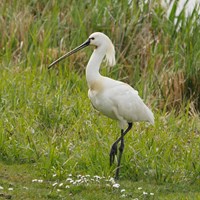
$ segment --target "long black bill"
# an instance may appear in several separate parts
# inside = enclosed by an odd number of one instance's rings
[[[65,58],[73,54],[82,49],[86,47],[90,44],[90,40],[89,39],[87,40],[82,44],[69,52],[59,58],[53,62],[48,66],[48,70],[49,69],[56,64]]]

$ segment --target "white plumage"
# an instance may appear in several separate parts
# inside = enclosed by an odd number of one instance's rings
[[[154,116],[150,109],[145,105],[143,101],[138,94],[138,92],[129,85],[120,81],[117,81],[107,77],[103,76],[99,73],[100,66],[104,57],[105,57],[109,65],[115,65],[115,50],[113,45],[110,39],[104,34],[99,32],[94,32],[96,33],[91,34],[87,40],[83,44],[71,51],[52,63],[49,68],[61,60],[70,55],[89,45],[96,46],[89,61],[86,68],[86,76],[88,87],[89,87],[88,96],[92,103],[93,107],[108,117],[114,119],[118,121],[121,128],[121,137],[116,140],[111,149],[110,154],[110,164],[113,165],[115,155],[117,155],[117,144],[120,142],[118,164],[115,177],[118,178],[121,159],[124,147],[124,137],[127,132],[131,129],[133,121],[134,122],[146,121],[154,125]],[[128,127],[124,132],[124,128],[128,125]]]
[[[108,64],[112,65],[115,64],[115,53],[113,45],[110,39],[106,35],[102,33],[97,32],[92,34],[89,38],[95,38],[90,40],[90,45],[96,46],[86,68],[86,77],[89,89],[88,95],[94,107],[105,115],[111,118],[119,121],[121,129],[128,125],[126,124],[129,122],[149,121],[152,125],[154,122],[154,118],[153,114],[149,108],[144,104],[142,100],[139,96],[137,91],[127,84],[119,81],[114,80],[110,78],[102,76],[99,72],[100,65],[104,57],[108,60]]]
[[[122,129],[126,127],[128,122],[132,122],[147,121],[153,124],[154,120],[153,114],[149,108],[145,105],[140,97],[139,98],[138,92],[128,85],[122,82],[113,80],[106,77],[101,76],[95,83],[97,87],[93,87],[93,84],[89,84],[89,88],[88,95],[94,107],[105,115],[111,118],[119,121],[120,126]]]

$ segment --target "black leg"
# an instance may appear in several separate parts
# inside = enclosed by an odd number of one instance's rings
[[[116,173],[116,177],[114,178],[118,179],[119,171],[121,160],[122,155],[124,147],[124,136],[125,136],[127,132],[129,132],[132,127],[132,123],[128,123],[128,127],[125,131],[121,130],[121,137],[116,140],[113,144],[111,148],[110,155],[110,164],[111,166],[114,162],[115,155],[117,155],[117,146],[120,140],[121,142],[121,144],[119,149],[120,153],[119,156],[117,169]]]
[[[122,154],[124,149],[124,133],[122,129],[121,131],[121,144],[119,148],[119,154],[117,168],[115,178],[117,180],[119,176],[119,172],[121,161]]]
[[[110,167],[114,162],[115,157],[117,154],[117,146],[118,142],[117,141],[114,143],[113,144],[110,151]]]

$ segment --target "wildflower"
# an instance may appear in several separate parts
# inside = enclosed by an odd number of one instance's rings
[[[3,190],[4,189],[1,185],[0,188],[0,190]]]
[[[39,181],[38,179],[38,183],[42,183],[44,181],[40,179]]]
[[[76,146],[72,144],[74,143],[71,143],[68,145],[69,151],[73,151],[73,150],[75,147]]]
[[[57,185],[59,183],[56,182],[52,184],[53,187]]]
[[[82,178],[82,175],[77,175],[77,178]]]
[[[109,181],[113,184],[115,184],[115,182],[114,178],[110,178]]]
[[[63,185],[63,183],[61,183],[60,182],[59,187],[62,187]]]
[[[37,179],[33,179],[32,182],[37,182],[38,180]]]
[[[31,133],[34,134],[35,133],[35,129],[31,127]]]
[[[54,174],[51,176],[55,177],[58,175]]]
[[[67,178],[66,181],[73,181],[73,179],[71,178]]]
[[[125,192],[125,189],[121,189],[121,193]]]
[[[151,196],[155,195],[153,194],[155,193],[150,193]]]
[[[81,181],[83,180],[79,179],[75,181],[78,183],[83,182]]]
[[[87,183],[89,180],[84,177],[84,178],[81,179],[81,181]],[[91,180],[92,180],[92,179],[91,178]]]
[[[159,148],[156,148],[156,152],[160,151],[159,150]]]
[[[13,191],[13,188],[8,188],[9,191]]]
[[[116,183],[112,186],[115,188],[119,188],[120,186],[121,185]]]
[[[143,187],[138,187],[138,190],[141,190],[142,188]]]
[[[143,195],[147,195],[148,193],[144,191],[143,190]]]
[[[96,175],[95,174],[94,178],[99,179],[101,179],[101,177]]]
[[[71,187],[68,185],[66,185],[65,188],[68,189]]]

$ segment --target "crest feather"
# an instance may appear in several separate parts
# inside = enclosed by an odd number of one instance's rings
[[[115,50],[114,46],[109,38],[109,41],[106,53],[106,60],[108,64],[108,65],[113,66],[116,64],[115,57]]]

